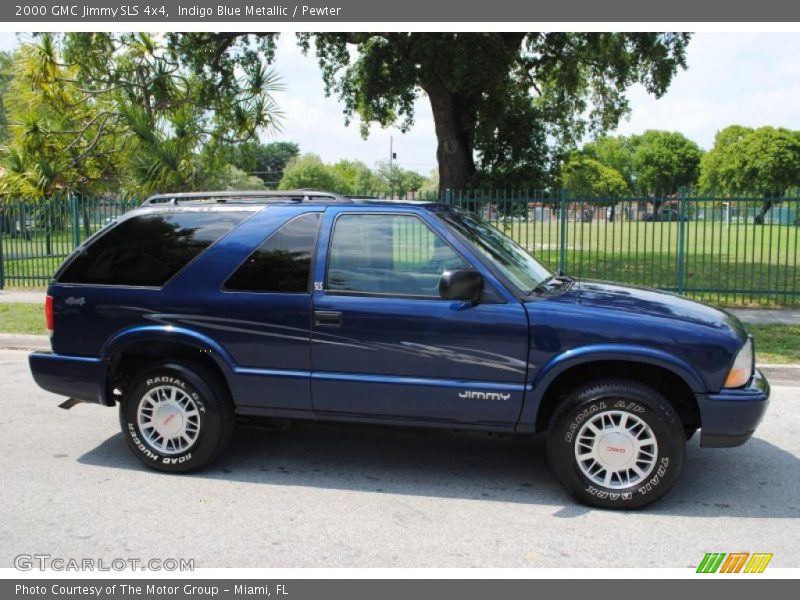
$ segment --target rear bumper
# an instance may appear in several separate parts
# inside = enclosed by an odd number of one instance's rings
[[[107,404],[105,390],[107,364],[99,358],[64,355],[57,354],[50,352],[35,352],[29,355],[29,364],[35,382],[42,388],[52,393],[92,403]]]
[[[697,395],[702,425],[700,445],[706,447],[730,447],[742,445],[753,435],[767,408],[769,401],[770,385],[757,368],[751,383],[745,388],[723,390],[717,394]]]

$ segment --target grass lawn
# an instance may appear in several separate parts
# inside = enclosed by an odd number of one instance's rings
[[[785,364],[790,363],[800,363],[800,325],[747,325],[748,330],[754,335],[756,342],[757,361],[761,363]],[[46,334],[44,319],[43,307],[37,304],[12,303],[8,304],[0,304],[0,333]]]
[[[585,223],[569,221],[563,230],[566,250],[564,267],[567,274],[584,278],[599,279],[676,291],[681,287],[688,297],[724,306],[794,305],[800,303],[800,227],[774,224],[758,226],[752,224],[694,221],[683,224],[683,253],[679,256],[680,225],[674,222],[600,221]],[[559,223],[501,222],[495,223],[551,268],[558,269],[561,240]]]
[[[46,334],[44,311],[43,306],[39,304],[17,303],[2,303],[0,306],[0,333],[7,333],[38,334]]]
[[[752,333],[755,339],[756,355],[757,362],[778,364],[793,363],[800,363],[800,325],[747,325],[748,330]]]

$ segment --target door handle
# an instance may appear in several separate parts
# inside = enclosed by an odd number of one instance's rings
[[[340,326],[342,322],[342,313],[338,311],[314,311],[314,323],[318,326]]]

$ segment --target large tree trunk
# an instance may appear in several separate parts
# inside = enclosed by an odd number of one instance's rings
[[[771,197],[765,197],[762,202],[759,214],[755,215],[754,220],[754,224],[764,225],[766,215],[772,207],[774,202]],[[773,194],[774,197],[777,197],[777,194]]]
[[[440,190],[461,190],[470,186],[475,169],[469,123],[474,119],[465,105],[457,96],[438,83],[430,83],[424,86],[430,99],[437,138],[437,157],[439,168],[439,178]]]

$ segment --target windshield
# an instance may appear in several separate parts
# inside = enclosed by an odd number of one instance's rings
[[[490,259],[510,282],[525,294],[529,293],[552,276],[551,272],[537,261],[525,250],[510,238],[473,213],[457,209],[437,213],[438,217],[468,240],[485,256]]]

